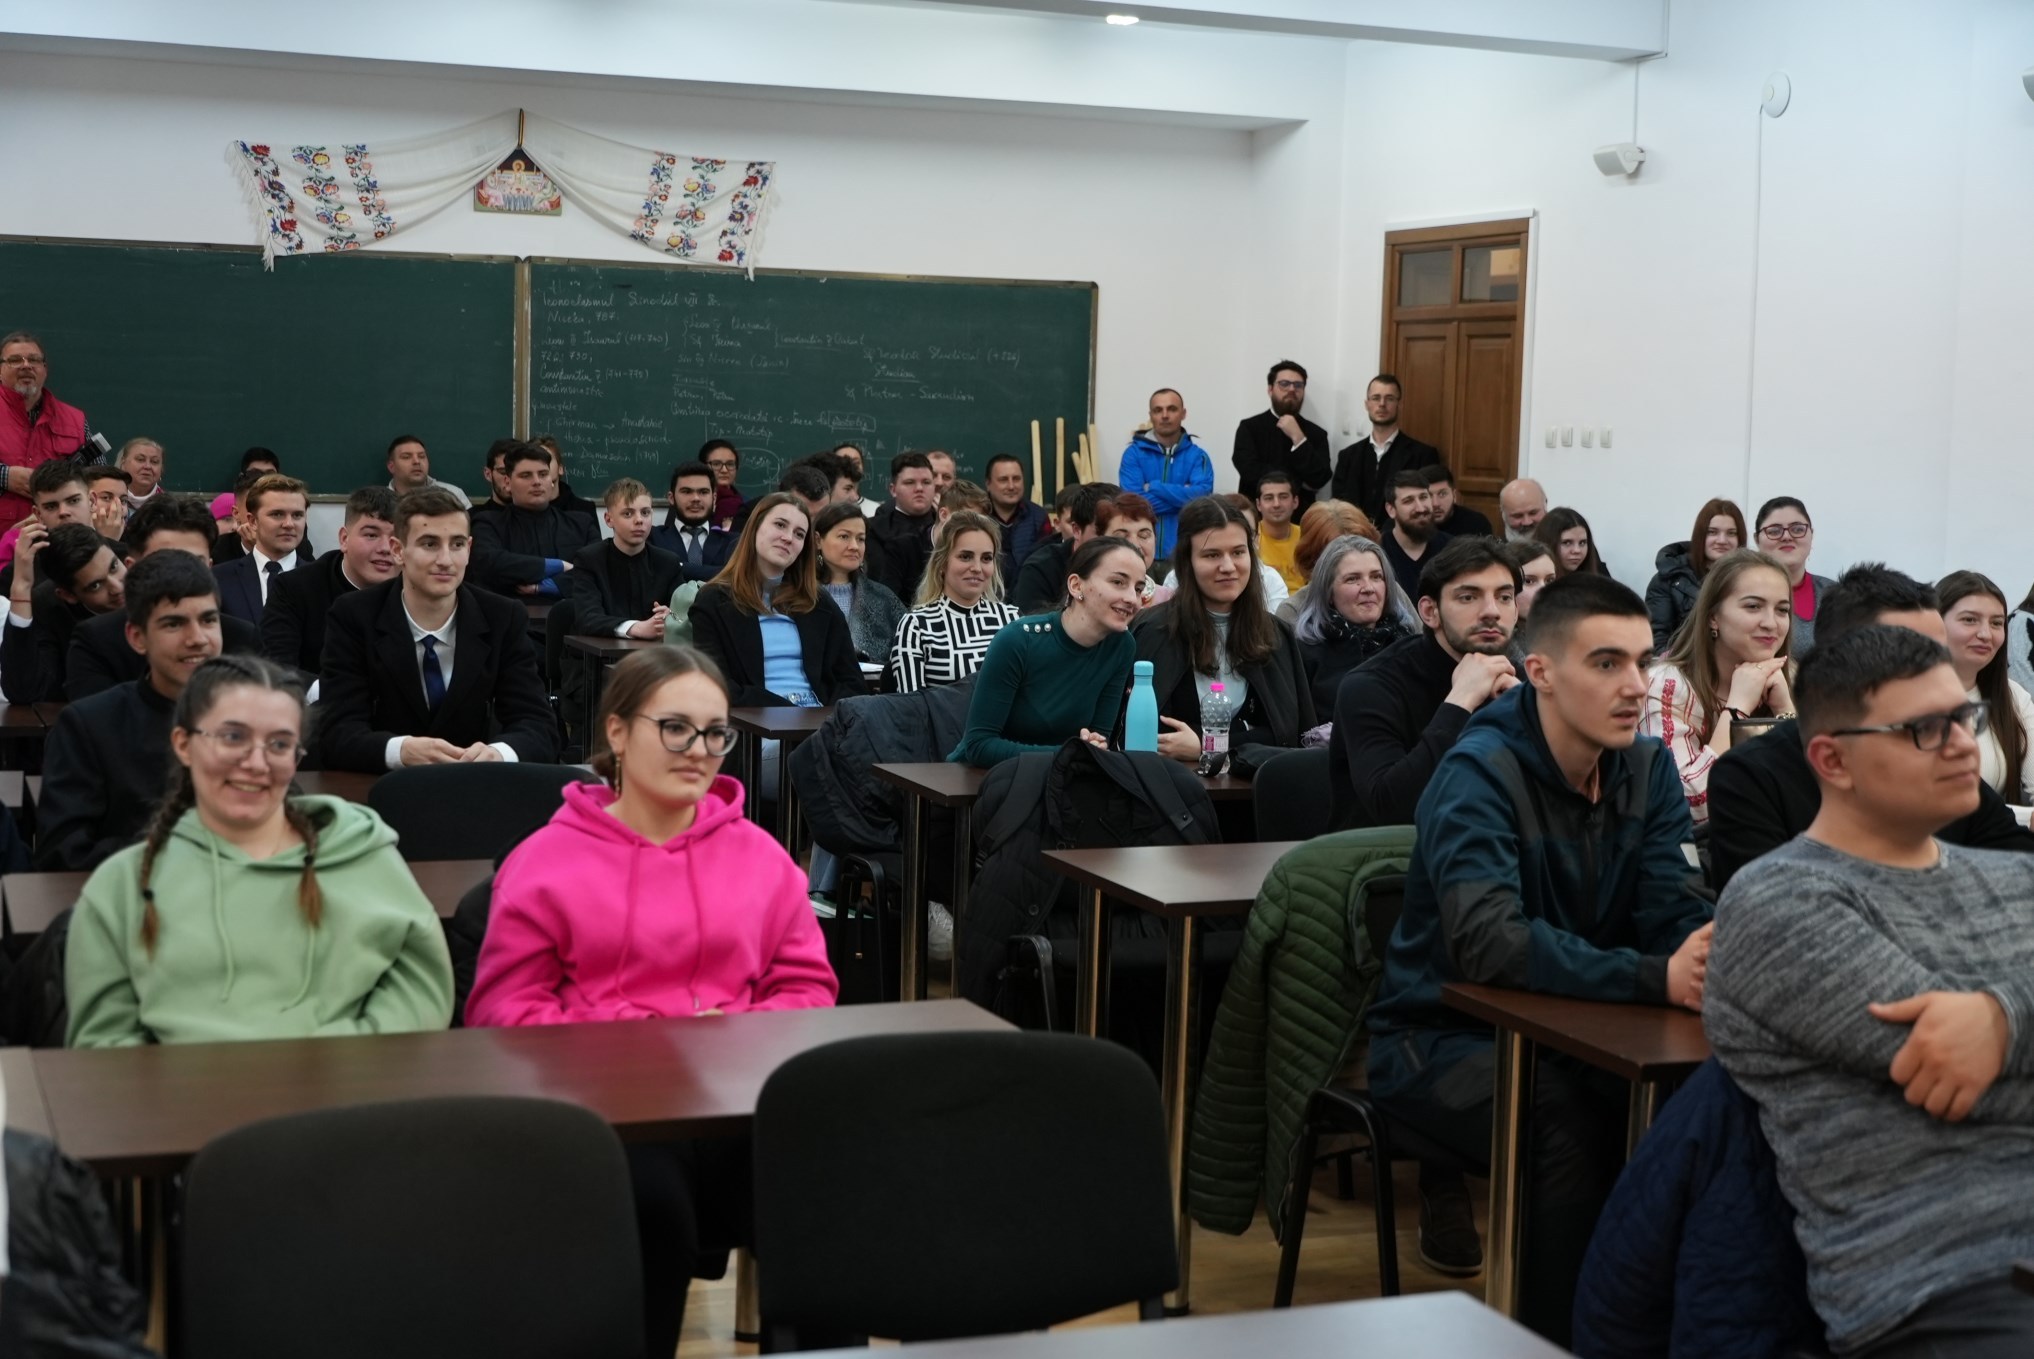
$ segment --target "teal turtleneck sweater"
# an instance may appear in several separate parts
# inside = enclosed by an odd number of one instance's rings
[[[1106,733],[1114,730],[1131,678],[1136,646],[1129,632],[1112,633],[1092,647],[1082,647],[1067,636],[1057,612],[1021,618],[1005,625],[996,635],[975,678],[967,729],[959,746],[949,756],[949,761],[987,767],[1021,754],[1051,751],[1086,729]]]

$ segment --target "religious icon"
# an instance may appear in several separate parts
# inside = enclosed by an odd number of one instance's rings
[[[519,146],[495,169],[487,173],[475,187],[474,206],[476,211],[541,215],[561,215],[563,195],[525,149]]]

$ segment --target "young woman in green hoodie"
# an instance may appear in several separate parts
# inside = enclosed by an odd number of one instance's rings
[[[88,881],[72,919],[66,962],[70,1046],[97,1047],[443,1029],[451,1017],[453,985],[448,952],[436,914],[395,849],[396,836],[371,809],[336,798],[287,796],[305,745],[305,696],[294,675],[258,657],[225,654],[195,669],[173,713],[171,781],[143,840],[105,860]]]

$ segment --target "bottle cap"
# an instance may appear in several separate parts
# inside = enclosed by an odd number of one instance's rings
[[[1133,673],[1136,678],[1145,679],[1151,678],[1154,672],[1153,662],[1146,660],[1137,660],[1133,666]]]
[[[1210,682],[1209,689],[1211,693],[1221,693],[1225,692],[1225,687],[1220,681]]]

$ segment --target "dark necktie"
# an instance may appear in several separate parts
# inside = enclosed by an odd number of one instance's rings
[[[275,580],[282,572],[282,567],[279,561],[267,561],[263,568],[266,579],[263,594],[264,602],[272,588]]]
[[[703,546],[705,529],[695,528],[688,531],[689,544],[688,551],[688,565],[697,568],[703,567]]]
[[[424,651],[422,671],[427,707],[434,713],[439,709],[445,697],[446,685],[441,664],[437,656],[438,638],[427,634],[422,640]]]

